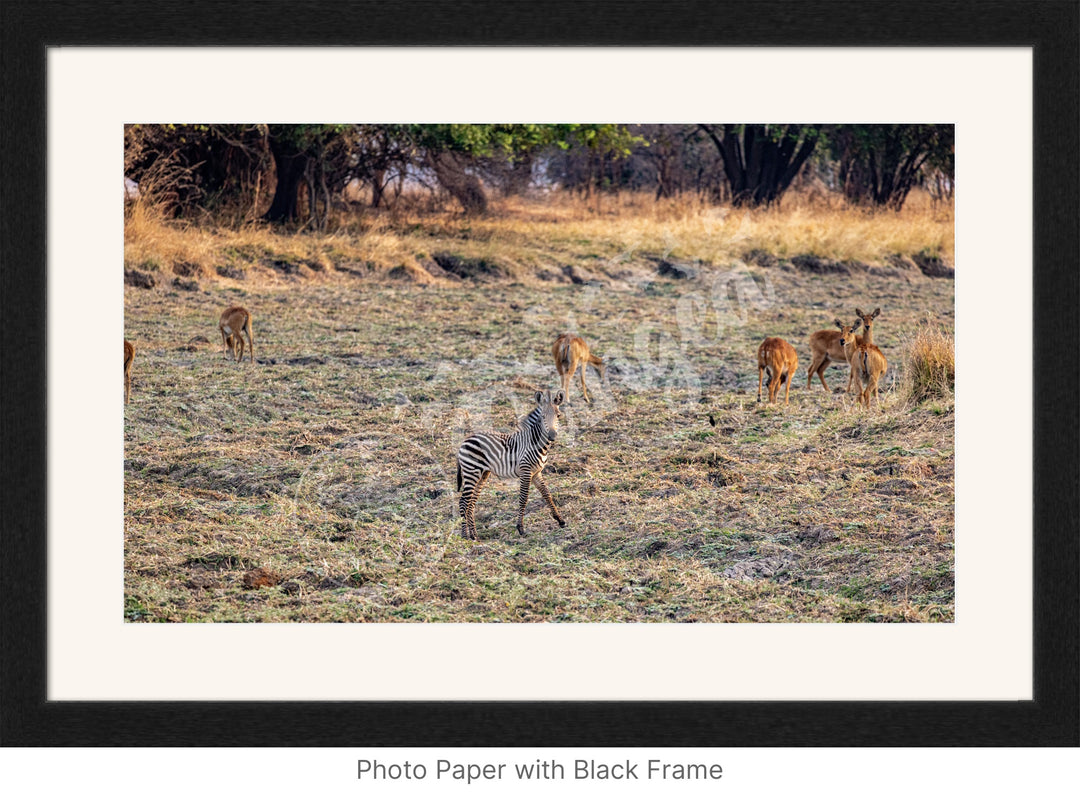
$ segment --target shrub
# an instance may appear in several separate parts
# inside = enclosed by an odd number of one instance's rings
[[[903,344],[901,394],[909,401],[918,403],[931,398],[953,394],[955,379],[954,352],[954,341],[951,334],[936,324],[928,320]]]

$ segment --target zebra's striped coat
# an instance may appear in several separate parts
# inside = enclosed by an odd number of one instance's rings
[[[462,517],[462,538],[477,537],[474,516],[475,503],[480,490],[491,474],[501,478],[517,478],[519,482],[519,507],[517,521],[517,533],[524,536],[523,518],[531,484],[535,484],[560,526],[567,525],[558,510],[542,476],[549,448],[557,436],[559,407],[566,398],[562,390],[536,392],[535,399],[537,406],[522,420],[518,430],[511,434],[484,432],[473,434],[462,443],[457,452],[457,485],[460,492],[460,510]]]

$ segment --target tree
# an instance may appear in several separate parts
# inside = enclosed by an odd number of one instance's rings
[[[735,206],[751,206],[770,205],[779,200],[815,149],[821,136],[821,129],[816,126],[795,125],[770,125],[698,124],[715,144],[723,163],[725,175],[731,188],[732,201]]]
[[[937,170],[951,186],[953,176],[954,154],[954,126],[926,124],[889,124],[885,125],[836,125],[831,144],[833,153],[839,164],[839,177],[844,192],[848,199],[858,203],[866,202],[896,210],[901,209],[909,193],[922,179],[926,170]]]
[[[563,149],[580,146],[586,148],[592,160],[588,186],[589,191],[602,180],[602,171],[596,168],[605,157],[620,156],[629,152],[629,145],[638,140],[630,134],[624,126],[605,124],[483,124],[475,125],[452,124],[448,125],[409,125],[409,133],[419,152],[423,154],[422,164],[434,174],[440,185],[459,201],[467,214],[482,213],[487,209],[487,195],[477,173],[483,168],[481,160],[499,161],[509,166],[511,173],[517,172],[519,180],[526,171],[531,175],[532,161],[540,150],[551,147]]]
[[[310,218],[318,225],[324,224],[329,211],[331,198],[327,177],[331,167],[328,156],[337,142],[349,129],[347,125],[276,124],[267,126],[267,141],[274,162],[277,179],[273,198],[264,219],[273,222],[293,222],[299,217],[299,189],[303,181],[308,188]],[[318,214],[319,197],[324,205],[323,215]]]

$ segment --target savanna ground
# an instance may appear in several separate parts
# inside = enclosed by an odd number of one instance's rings
[[[952,621],[954,616],[953,401],[950,394],[915,404],[901,397],[903,343],[927,320],[952,331],[954,281],[930,275],[952,260],[952,212],[928,207],[898,215],[797,207],[769,213],[626,205],[587,213],[551,202],[507,205],[479,221],[437,214],[378,220],[323,236],[176,226],[131,212],[126,231],[126,266],[155,278],[154,288],[125,286],[125,336],[138,347],[125,427],[125,619],[132,621],[833,621]],[[480,428],[510,431],[529,409],[534,389],[558,386],[550,348],[558,332],[580,332],[608,364],[606,380],[587,374],[593,405],[584,404],[576,378],[545,475],[568,526],[559,529],[534,490],[526,513],[524,538],[515,532],[517,486],[490,481],[477,502],[478,541],[460,538],[454,452],[465,435]],[[809,333],[853,315],[881,306],[874,337],[889,361],[880,410],[854,409],[844,394],[806,387]],[[787,407],[757,404],[756,348],[765,335],[785,337],[798,350],[799,368]],[[256,362],[239,364],[224,359],[216,319],[229,304],[242,304],[253,313]],[[826,373],[834,392],[847,385],[847,366]]]

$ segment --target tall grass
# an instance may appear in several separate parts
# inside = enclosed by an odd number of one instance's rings
[[[932,398],[949,396],[954,392],[955,380],[955,366],[954,343],[953,336],[936,324],[928,320],[904,341],[902,349],[902,378],[899,389],[903,398],[913,403],[918,403]]]
[[[805,253],[827,259],[881,263],[893,254],[931,254],[951,263],[953,254],[953,216],[951,207],[932,204],[916,193],[900,213],[849,206],[835,199],[789,193],[781,206],[765,209],[741,209],[711,203],[698,195],[656,201],[650,193],[628,193],[587,200],[569,193],[553,192],[543,197],[495,199],[488,215],[466,218],[452,209],[416,202],[401,202],[392,210],[373,210],[360,206],[337,211],[327,233],[288,229],[257,222],[228,227],[207,216],[197,224],[171,218],[150,202],[132,203],[125,216],[125,261],[131,263],[165,267],[183,261],[206,274],[229,252],[244,251],[297,262],[360,263],[376,273],[400,267],[419,270],[430,254],[446,249],[465,257],[495,259],[515,275],[553,260],[632,259],[641,253],[720,265],[759,250],[784,259]]]

